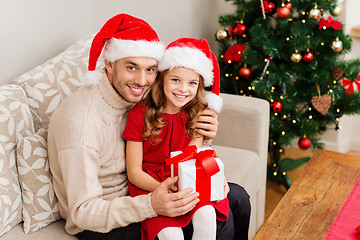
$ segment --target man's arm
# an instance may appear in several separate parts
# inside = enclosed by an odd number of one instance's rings
[[[217,113],[210,109],[204,109],[201,113],[197,123],[195,126],[196,127],[199,134],[204,136],[204,140],[209,140],[215,138],[218,128],[218,126]]]

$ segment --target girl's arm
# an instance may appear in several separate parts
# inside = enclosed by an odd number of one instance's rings
[[[197,149],[198,148],[202,147],[203,141],[203,137],[202,135],[199,137],[192,138],[192,139],[189,144],[189,146],[192,145],[196,145]]]
[[[132,184],[144,190],[151,192],[155,190],[160,184],[160,183],[142,170],[143,151],[142,150],[142,142],[127,141],[126,146],[126,163],[128,178]]]

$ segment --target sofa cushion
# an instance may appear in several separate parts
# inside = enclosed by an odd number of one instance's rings
[[[75,43],[55,57],[15,79],[13,83],[23,87],[27,95],[32,115],[33,115],[35,131],[43,127],[47,127],[51,115],[56,108],[62,101],[65,98],[81,86],[81,80],[83,73],[87,70],[89,49],[92,41],[92,37],[86,37],[86,38]],[[100,59],[97,66],[102,67],[103,63]]]
[[[22,206],[21,199],[21,193],[18,178],[18,173],[16,167],[16,139],[31,133],[33,130],[31,115],[26,100],[25,92],[18,85],[4,85],[0,87],[0,169],[0,235],[2,235],[18,224],[22,220],[21,211]]]
[[[57,201],[52,185],[47,152],[47,129],[42,128],[35,133],[19,140],[17,146],[17,161],[20,186],[21,186],[23,203],[23,210],[24,232],[28,233],[36,231],[55,221],[60,219]]]
[[[1,237],[1,240],[23,240],[27,239],[40,240],[49,240],[51,237],[51,240],[74,240],[78,239],[77,237],[73,236],[70,235],[65,232],[64,227],[65,223],[64,220],[60,220],[48,225],[48,226],[30,234],[25,234],[23,230],[22,224],[19,224],[11,230],[8,233]]]

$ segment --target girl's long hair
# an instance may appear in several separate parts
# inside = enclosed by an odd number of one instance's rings
[[[165,75],[169,72],[169,70],[165,70],[158,74],[156,79],[150,89],[148,94],[144,100],[145,104],[148,108],[144,116],[145,127],[146,129],[142,137],[144,140],[149,139],[153,143],[157,143],[162,139],[156,139],[165,123],[164,119],[160,116],[165,112],[165,108],[167,101],[163,88],[164,79]],[[206,93],[204,87],[204,82],[202,77],[200,74],[199,84],[198,88],[197,93],[194,98],[185,105],[182,109],[186,115],[188,119],[186,127],[186,134],[191,137],[195,137],[199,135],[197,135],[194,127],[200,113],[203,109],[207,107],[207,103],[205,100]]]

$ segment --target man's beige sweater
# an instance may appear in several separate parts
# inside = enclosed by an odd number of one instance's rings
[[[53,114],[50,121],[48,136],[48,151],[55,192],[58,199],[60,215],[66,220],[65,228],[68,233],[73,235],[84,230],[104,232],[152,217],[157,216],[151,207],[150,194],[132,198],[128,196],[127,179],[125,165],[125,147],[122,133],[126,124],[127,114],[132,105],[122,99],[112,87],[105,75],[103,79],[99,85],[93,88],[82,88],[67,98],[63,102]]]

